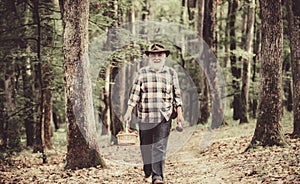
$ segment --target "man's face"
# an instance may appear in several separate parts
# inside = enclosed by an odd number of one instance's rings
[[[149,55],[149,59],[150,67],[151,67],[156,70],[161,70],[165,63],[166,57],[166,53],[162,52],[160,53],[150,53]]]

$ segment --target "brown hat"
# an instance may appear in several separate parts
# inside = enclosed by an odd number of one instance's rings
[[[145,51],[145,53],[147,56],[151,53],[166,53],[166,55],[167,57],[170,53],[170,51],[165,49],[165,47],[163,45],[155,43],[156,44],[151,45],[147,51]]]

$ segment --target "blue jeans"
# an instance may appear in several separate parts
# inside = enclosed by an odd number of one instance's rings
[[[163,172],[165,163],[167,146],[168,138],[170,133],[171,123],[171,118],[168,122],[164,119],[162,122],[158,123],[139,123],[139,125],[140,147],[143,161],[143,167],[146,178],[147,177],[152,175],[152,179],[153,181],[158,178],[158,179],[163,180],[164,176],[163,177]]]

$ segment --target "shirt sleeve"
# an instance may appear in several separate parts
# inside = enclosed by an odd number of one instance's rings
[[[129,106],[135,107],[138,102],[140,101],[141,95],[141,85],[140,72],[138,72],[134,80],[134,82],[132,86],[132,89],[131,89],[129,98],[128,103]]]
[[[173,92],[175,105],[176,107],[181,106],[182,106],[181,92],[180,89],[179,83],[178,76],[176,71],[173,71],[173,76],[172,74],[173,80]]]

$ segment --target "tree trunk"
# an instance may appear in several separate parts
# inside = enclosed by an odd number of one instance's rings
[[[44,109],[43,117],[43,121],[42,119],[44,126],[44,135],[45,147],[49,149],[53,148],[52,147],[51,139],[53,132],[51,131],[53,131],[51,127],[52,117],[52,92],[48,89],[44,91],[43,96],[44,94],[43,101],[44,99],[43,106],[43,111]]]
[[[181,11],[180,22],[182,25],[186,25],[186,19],[187,15],[186,17],[187,11],[187,0],[181,0]]]
[[[243,63],[242,80],[241,100],[241,104],[240,108],[241,112],[240,113],[240,124],[243,123],[248,123],[248,106],[249,96],[250,76],[250,57],[248,57],[242,59]],[[256,0],[250,0],[246,2],[250,4],[248,4],[248,15],[246,31],[245,50],[247,53],[251,53],[252,51],[253,31],[254,27],[255,7],[254,9],[255,1]]]
[[[41,53],[41,49],[42,45],[41,40],[41,21],[39,9],[40,4],[39,0],[32,0],[33,4],[33,20],[36,25],[36,47],[37,61],[34,67],[34,78],[35,86],[34,84],[35,94],[36,110],[36,115],[35,122],[36,120],[35,133],[35,137],[33,151],[34,153],[39,152],[43,153],[44,154],[45,145],[44,134],[44,121],[42,120],[43,116],[43,88],[42,71],[41,64],[42,66]]]
[[[211,127],[213,128],[217,128],[221,126],[222,125],[226,125],[225,118],[224,120],[223,114],[223,110],[221,106],[221,97],[220,92],[218,88],[217,67],[218,64],[216,58],[214,58],[214,54],[216,54],[217,50],[216,26],[217,25],[216,20],[216,18],[217,2],[213,0],[207,0],[205,3],[205,7],[204,28],[203,37],[205,41],[208,45],[210,49],[210,52],[205,55],[207,56],[204,56],[204,60],[208,63],[207,65],[206,71],[207,77],[209,81],[210,87],[210,92],[212,111],[212,122]]]
[[[188,0],[187,4],[188,12],[189,25],[192,30],[196,29],[195,28],[196,23],[196,19],[195,12],[197,3],[196,0]]]
[[[198,34],[200,38],[203,38],[203,26],[204,16],[205,0],[198,0],[197,9],[198,7],[198,27],[197,25],[198,29]]]
[[[42,5],[49,8],[44,8],[40,9],[41,23],[41,33],[43,36],[41,42],[43,46],[41,50],[42,54],[42,61],[43,59],[42,67],[43,93],[43,114],[42,119],[44,127],[44,136],[45,144],[46,148],[52,148],[51,140],[52,134],[52,128],[51,126],[53,110],[52,109],[52,92],[51,88],[53,79],[53,72],[51,66],[53,58],[53,53],[48,48],[53,48],[54,40],[53,36],[54,32],[53,27],[54,29],[54,23],[50,18],[53,16],[54,2],[53,0],[44,0]]]
[[[290,52],[288,51],[284,51],[284,57],[282,65],[283,71],[283,92],[283,107],[285,107],[288,112],[292,112],[293,110],[293,101],[292,82],[292,78],[291,63]],[[285,29],[284,32],[286,31],[287,32]]]
[[[294,127],[292,135],[295,137],[300,137],[300,30],[299,32],[300,26],[300,9],[299,11],[300,4],[299,0],[287,0],[286,4],[287,6],[288,14],[289,20],[288,18],[289,26],[289,31],[291,54],[292,71],[293,87],[293,121]]]
[[[16,74],[15,67],[16,65],[15,58],[11,58],[11,60],[7,60],[6,62],[5,77],[5,89],[4,94],[5,92],[6,109],[6,118],[7,116],[6,125],[6,137],[7,148],[10,149],[14,149],[19,150],[21,146],[20,131],[20,126],[19,122],[17,118],[16,111],[17,105],[15,84],[16,78]]]
[[[6,147],[5,139],[6,141],[5,130],[5,126],[6,122],[5,113],[4,108],[5,110],[5,95],[1,94],[0,95],[0,143],[0,150],[3,150],[1,149]],[[0,80],[0,90],[3,91],[5,90],[5,83],[3,79],[1,77]],[[2,63],[0,64],[1,68],[0,70],[2,74],[3,73],[5,72],[2,69],[4,68]]]
[[[148,0],[143,0],[142,15],[142,21],[147,22],[147,21],[149,18],[150,12],[148,2]],[[141,29],[140,33],[145,40],[148,40],[148,35],[147,33],[148,31],[146,26],[145,26]]]
[[[230,21],[226,20],[229,18],[230,18],[231,14],[231,4],[229,0],[228,3],[227,18],[225,19],[224,17],[226,23],[224,31],[224,55],[223,62],[222,66],[227,67],[229,59],[229,53],[230,55],[229,51],[230,43],[229,44],[230,36]],[[226,80],[226,76],[224,76],[225,78]]]
[[[282,94],[281,90],[282,80],[282,66],[281,61],[282,57],[283,35],[282,13],[281,6],[281,1],[275,0],[260,0],[262,20],[262,56],[260,72],[261,75],[258,114],[257,122],[253,138],[252,139],[251,144],[248,148],[259,145],[263,146],[284,145],[285,143],[284,138],[281,132],[282,108]]]
[[[253,51],[254,55],[253,60],[252,74],[251,78],[253,87],[251,88],[255,89],[257,88],[257,84],[256,86],[257,80],[257,64],[260,60],[261,52],[260,54],[261,46],[261,33],[260,24],[257,18],[255,18],[254,30],[255,34],[255,41]],[[250,108],[251,106],[251,116],[254,118],[256,118],[256,114],[258,103],[258,93],[255,91],[257,90],[251,90],[253,91],[251,99]],[[256,2],[256,6],[259,7],[259,0],[255,0]],[[259,12],[259,14],[259,21],[261,17]]]
[[[118,114],[122,114],[117,112],[121,110],[121,107],[119,107],[120,102],[120,98],[117,98],[111,95],[113,94],[112,89],[113,89],[115,85],[119,85],[115,83],[115,79],[117,75],[119,68],[117,65],[116,61],[113,61],[110,77],[111,81],[110,90],[110,100],[111,124],[110,131],[111,129],[112,140],[111,140],[114,144],[118,144],[117,143],[116,135],[123,129],[122,123],[120,119],[121,118],[116,115]],[[116,100],[116,98],[119,102],[112,104],[114,102],[113,99]],[[117,96],[119,92],[115,92],[113,93]],[[114,109],[112,108],[113,106],[114,108]],[[117,86],[116,88],[118,88]]]
[[[27,72],[27,67],[30,66],[30,58],[23,58],[22,69],[23,90],[23,97],[24,95],[26,102],[25,100],[24,108],[26,112],[24,115],[24,120],[26,135],[26,142],[27,146],[33,146],[34,144],[34,131],[35,129],[34,124],[35,126],[34,117],[34,107],[33,100],[34,100],[32,96],[33,92],[33,87],[32,83],[33,83],[32,75],[29,75]],[[28,51],[30,50],[29,45],[27,49]],[[31,71],[31,69],[33,68],[29,67]]]
[[[102,129],[102,133],[100,134],[105,135],[111,133],[110,128],[111,124],[110,107],[110,73],[111,69],[109,64],[106,68],[105,72],[104,70],[105,75],[103,76],[105,76],[104,81],[105,79],[105,85],[103,91],[103,97],[104,105],[103,116],[102,121],[103,119]]]
[[[110,59],[109,68],[109,73],[107,73],[108,85],[105,92],[107,96],[107,100],[106,104],[107,108],[107,112],[106,113],[109,117],[110,122],[108,123],[110,126],[109,128],[111,132],[111,141],[113,144],[117,144],[117,141],[116,136],[121,129],[122,131],[122,123],[117,115],[115,111],[117,109],[117,104],[121,104],[119,103],[115,104],[111,104],[113,103],[112,98],[113,100],[112,91],[114,84],[115,86],[114,81],[116,76],[119,69],[119,65],[118,61],[112,58]],[[110,5],[110,10],[112,11],[107,12],[107,16],[114,20],[114,21],[107,33],[106,48],[111,51],[115,51],[117,47],[119,39],[115,28],[119,26],[120,22],[115,18],[119,17],[118,11],[119,9],[117,2],[111,2]],[[146,11],[143,11],[143,15],[142,15],[146,20],[147,15]],[[145,0],[145,3],[143,8],[147,7],[147,1]],[[116,109],[113,109],[113,107],[116,107]],[[119,98],[116,100],[120,100]],[[145,31],[147,30],[142,30]]]
[[[234,95],[232,104],[233,110],[233,119],[237,121],[240,117],[240,83],[239,81],[241,77],[241,70],[239,67],[238,68],[236,55],[233,53],[231,53],[230,56],[231,70],[233,78],[232,82],[232,86]],[[233,2],[229,1],[229,11],[230,9],[229,18],[230,40],[230,51],[232,52],[236,50],[236,31],[235,33],[236,27],[235,29],[236,15],[238,6],[238,2],[237,0],[233,0],[231,1]]]
[[[92,92],[91,79],[89,75],[88,44],[88,29],[89,7],[89,0],[75,1],[65,0],[60,4],[63,4],[63,25],[64,30],[63,35],[64,70],[65,69],[66,114],[68,127],[67,132],[68,139],[67,152],[67,161],[66,168],[70,169],[85,168],[100,165],[105,166],[104,160],[100,156],[97,144],[97,138],[93,107]]]
[[[200,83],[201,89],[200,87],[199,105],[199,111],[198,123],[204,124],[208,122],[209,114],[209,98],[207,77],[205,75],[205,70],[204,68],[200,68],[200,76],[199,74],[200,80],[201,85]],[[205,0],[198,0],[198,6],[197,4],[198,12],[198,32],[199,38],[203,39],[204,21]]]
[[[0,95],[1,104],[0,105],[0,115],[1,143],[0,143],[3,150],[9,150],[8,154],[12,151],[20,151],[21,145],[20,130],[22,122],[20,120],[20,114],[18,114],[19,106],[19,101],[17,100],[18,94],[18,75],[19,77],[18,68],[18,56],[21,51],[20,46],[23,42],[19,39],[21,31],[16,31],[16,26],[17,27],[23,23],[19,18],[21,12],[18,11],[18,6],[16,1],[1,1],[1,31],[0,37],[1,43],[1,60],[0,65],[1,69],[0,74],[1,82],[0,86],[1,90]]]

